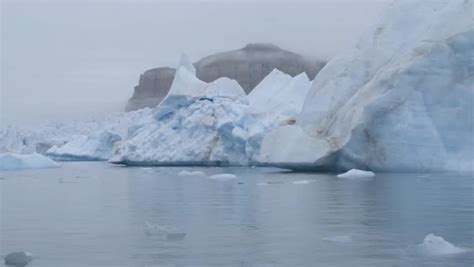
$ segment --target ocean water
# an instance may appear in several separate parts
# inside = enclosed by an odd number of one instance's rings
[[[0,172],[0,255],[19,250],[30,251],[35,257],[30,266],[40,267],[127,266],[385,266],[474,266],[474,179],[472,174],[377,174],[376,178],[363,180],[338,179],[332,174],[297,173],[271,168],[183,168],[179,167],[129,168],[101,163],[64,163],[62,168],[52,169]],[[467,249],[465,253],[443,255],[438,251],[432,254],[420,253],[418,246],[430,232],[457,246]],[[208,176],[222,173],[236,174],[236,179],[209,179]],[[207,176],[178,176],[181,170],[205,172]]]

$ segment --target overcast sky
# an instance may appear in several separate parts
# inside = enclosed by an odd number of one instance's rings
[[[212,53],[240,48],[250,42],[269,42],[313,58],[329,59],[339,52],[349,47],[355,40],[377,17],[387,4],[388,0],[349,1],[337,0],[291,1],[224,1],[202,2],[181,0],[177,1],[35,1],[2,0],[1,11],[1,99],[0,119],[2,123],[27,123],[60,119],[78,119],[101,113],[122,110],[138,81],[139,74],[148,69],[159,66],[175,66],[181,53],[186,52],[194,61]]]

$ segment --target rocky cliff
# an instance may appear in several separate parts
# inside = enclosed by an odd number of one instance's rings
[[[215,54],[204,58],[195,63],[196,73],[198,78],[205,82],[211,82],[222,77],[227,77],[235,80],[239,83],[247,94],[265,77],[274,69],[277,69],[292,76],[305,72],[311,80],[316,76],[325,63],[321,61],[311,61],[298,54],[285,50],[271,44],[249,44],[242,49]],[[140,76],[139,83],[134,89],[134,93],[125,110],[130,111],[146,107],[154,107],[167,95],[174,77],[176,69],[167,67],[161,67],[153,69],[147,71]]]

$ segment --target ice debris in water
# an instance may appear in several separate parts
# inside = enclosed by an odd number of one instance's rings
[[[307,184],[315,182],[315,180],[297,180],[299,181],[294,181],[293,184]]]
[[[337,175],[338,178],[357,179],[363,179],[376,177],[374,173],[370,171],[366,171],[355,169],[351,169],[351,170],[345,173]]]
[[[438,256],[455,254],[462,253],[469,251],[469,249],[465,248],[458,247],[447,241],[443,238],[435,235],[431,233],[426,236],[421,244],[417,245],[417,252],[423,255],[434,256]]]
[[[25,266],[26,265],[33,260],[33,258],[32,254],[28,252],[21,251],[19,252],[14,252],[9,254],[5,256],[5,265],[21,266]]]
[[[328,241],[340,243],[348,243],[353,241],[351,237],[352,236],[346,235],[337,235],[335,236],[323,237],[322,239],[326,241]]]
[[[206,176],[206,174],[204,172],[200,171],[191,171],[183,170],[178,173],[178,176]]]
[[[213,175],[209,177],[210,179],[221,180],[233,179],[237,178],[237,176],[233,174],[223,173],[224,174],[219,174]]]
[[[164,237],[168,240],[181,240],[185,238],[186,234],[186,233],[178,231],[176,228],[157,224],[149,223],[151,222],[146,221],[145,224],[146,229],[145,230],[146,234],[150,236],[159,236]]]

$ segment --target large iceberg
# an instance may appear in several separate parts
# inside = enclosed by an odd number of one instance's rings
[[[128,164],[165,165],[207,165],[230,164],[246,164],[247,160],[245,149],[246,122],[249,118],[249,106],[245,93],[236,81],[224,77],[208,84],[198,79],[195,75],[195,70],[186,64],[179,67],[169,93],[154,111],[155,121],[140,127],[131,132],[126,141],[120,143],[115,150],[110,162],[116,162]]]
[[[30,154],[20,154],[6,153],[2,153],[0,156],[0,171],[11,170],[33,169],[52,168],[56,168],[61,166],[58,163],[46,157],[36,153]]]
[[[279,71],[275,70],[262,81],[248,97],[236,81],[226,78],[222,78],[210,83],[206,83],[198,79],[195,74],[195,70],[188,59],[183,57],[177,71],[169,93],[153,111],[154,121],[135,128],[124,141],[120,142],[114,150],[111,162],[133,165],[247,165],[259,154],[261,140],[265,132],[289,120],[301,111],[305,95],[308,91],[311,83],[305,73],[294,78]]]
[[[457,0],[425,1],[399,0],[392,4],[380,23],[363,36],[353,49],[331,60],[316,77],[295,125],[277,128],[263,138],[259,162],[294,168],[305,168],[319,170],[348,170],[354,168],[378,171],[439,171],[464,169],[472,171],[474,155],[474,115],[472,107],[474,100],[474,31],[472,18],[473,0]]]

